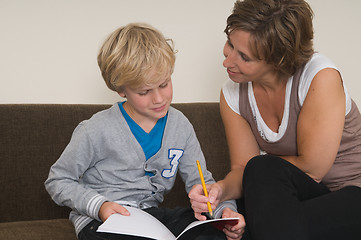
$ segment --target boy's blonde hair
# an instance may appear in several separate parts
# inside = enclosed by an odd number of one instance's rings
[[[172,45],[167,42],[173,43],[171,39],[165,39],[162,33],[148,24],[140,23],[132,23],[119,28],[109,35],[103,44],[98,54],[98,64],[105,82],[110,89],[119,93],[123,91],[125,86],[134,89],[144,86],[144,85],[157,83],[164,78],[168,77],[173,73],[175,61],[175,52]]]

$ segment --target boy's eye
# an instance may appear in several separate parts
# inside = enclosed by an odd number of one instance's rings
[[[168,81],[164,83],[159,86],[160,88],[164,88],[168,85]]]
[[[138,93],[139,95],[144,96],[148,94],[149,90],[144,90],[146,91],[142,91]]]

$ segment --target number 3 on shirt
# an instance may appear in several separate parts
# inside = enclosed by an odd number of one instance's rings
[[[170,178],[174,176],[176,172],[179,162],[179,161],[182,156],[184,151],[179,149],[171,149],[170,148],[168,157],[170,160],[170,164],[171,168],[169,169],[164,169],[162,172],[162,176],[166,178]]]

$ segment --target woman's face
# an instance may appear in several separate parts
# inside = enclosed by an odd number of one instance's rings
[[[259,60],[252,54],[249,41],[250,37],[250,33],[240,30],[233,30],[229,35],[229,37],[224,47],[223,53],[225,58],[223,65],[227,70],[228,75],[231,80],[237,83],[248,82],[261,82],[265,80],[269,77],[274,76],[275,72],[273,67],[271,65],[267,64],[263,60]]]

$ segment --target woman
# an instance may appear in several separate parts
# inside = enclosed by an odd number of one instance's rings
[[[313,13],[309,5],[303,0],[245,0],[236,2],[232,13],[227,20],[226,32],[228,39],[224,47],[224,66],[227,70],[230,79],[224,85],[221,92],[220,106],[230,152],[231,164],[231,171],[224,179],[208,187],[209,198],[204,197],[200,186],[195,186],[189,194],[196,218],[203,219],[201,213],[207,211],[206,200],[210,201],[213,207],[228,199],[241,199],[238,203],[239,210],[243,208],[247,226],[245,238],[260,240],[273,239],[281,240],[308,239],[361,239],[361,117],[357,107],[350,97],[337,67],[327,57],[313,51],[313,32],[312,21]]]

